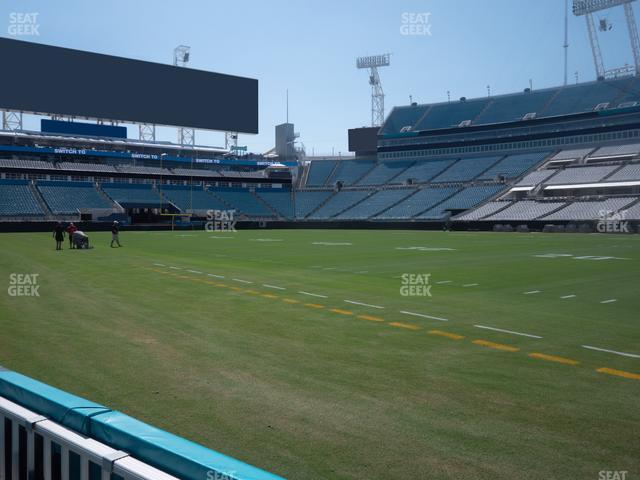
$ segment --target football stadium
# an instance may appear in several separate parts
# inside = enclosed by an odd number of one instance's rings
[[[7,27],[0,36],[3,70],[0,85],[0,277],[0,480],[551,479],[640,479],[640,51],[635,0],[471,1],[392,2],[314,5],[239,3],[189,1],[166,7],[150,2],[93,6],[66,0],[57,7],[46,2],[7,2],[0,10]],[[331,32],[331,22],[344,31],[322,40],[306,64],[283,51],[308,47],[305,30]],[[394,30],[368,42],[374,48],[389,43],[394,52],[370,54],[357,32],[366,22]],[[491,48],[465,65],[453,59],[471,35]],[[523,89],[512,63],[552,72],[540,86],[530,78]],[[289,118],[298,101],[323,104],[304,117],[302,133]],[[452,48],[425,67],[413,54],[430,48],[429,41]],[[481,4],[504,15],[487,26],[471,21]],[[467,86],[474,96],[430,91],[438,81]],[[517,21],[523,44],[489,33]],[[214,32],[205,17],[213,13],[239,20]],[[350,71],[326,76],[324,50]],[[553,42],[534,32],[536,19],[554,24]],[[304,22],[280,33],[290,14]],[[501,92],[483,83],[485,76],[504,86]],[[352,77],[358,108],[349,100]],[[132,20],[152,9],[143,25]],[[72,23],[82,16],[90,27]],[[217,67],[215,57],[231,59]]]

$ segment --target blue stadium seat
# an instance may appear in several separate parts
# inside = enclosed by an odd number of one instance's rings
[[[501,158],[500,156],[491,156],[489,157],[479,157],[475,158],[471,157],[467,157],[461,159],[439,175],[432,179],[432,183],[453,182],[465,182],[473,179],[489,168]]]
[[[462,122],[466,120],[472,120],[478,116],[488,103],[488,99],[475,99],[471,100],[437,104],[432,105],[426,116],[425,116],[414,129],[418,131],[423,130],[438,129],[456,127]]]
[[[335,195],[325,204],[319,209],[310,215],[308,218],[313,219],[327,219],[332,217],[367,197],[372,191],[364,191],[360,190],[358,191],[340,191]]]
[[[499,175],[501,175],[508,179],[517,178],[532,168],[537,164],[541,162],[544,158],[548,156],[550,152],[535,152],[512,155],[508,156],[493,166],[477,178],[480,179],[493,180]]]
[[[38,202],[29,186],[29,182],[25,180],[0,180],[0,216],[40,216],[44,214]]]
[[[447,215],[447,211],[454,211],[467,210],[485,201],[504,189],[504,185],[484,185],[482,186],[472,186],[464,189],[433,208],[417,217],[423,219],[439,219],[443,218]]]
[[[244,214],[248,217],[256,217],[263,218],[276,217],[275,213],[271,210],[263,203],[251,192],[245,189],[223,189],[222,188],[209,190],[216,196],[221,199],[224,203],[229,205],[240,214]]]
[[[450,159],[446,160],[419,160],[412,166],[393,179],[390,183],[395,184],[402,184],[412,179],[414,183],[425,183],[427,182],[450,166],[455,162],[455,159]]]
[[[268,204],[283,217],[290,219],[294,217],[294,214],[291,190],[283,188],[284,189],[260,189],[256,190],[256,194],[264,201]]]
[[[409,219],[441,202],[458,191],[459,189],[454,187],[438,188],[427,187],[408,197],[400,203],[376,216],[376,219]]]
[[[337,182],[341,182],[345,185],[352,185],[375,166],[375,160],[343,160],[338,162],[338,165],[334,173],[327,182],[330,184],[336,184]]]
[[[308,186],[321,186],[325,184],[329,176],[334,169],[336,165],[336,161],[328,160],[315,160],[310,163],[310,168],[306,184]]]
[[[544,90],[506,95],[494,97],[487,109],[472,123],[477,124],[487,124],[503,122],[520,121],[527,113],[536,112],[539,116],[545,106],[556,93],[558,89],[546,89]]]
[[[413,105],[409,106],[405,106],[395,107],[389,115],[380,131],[383,135],[400,133],[404,127],[411,127],[410,131],[418,121],[426,112],[429,106],[423,105]]]
[[[93,184],[89,182],[39,181],[37,187],[49,208],[55,214],[74,214],[81,210],[92,209],[112,209],[116,206],[100,195]]]
[[[125,207],[159,207],[163,200],[150,184],[132,184],[110,183],[102,183],[101,187],[109,197]]]
[[[366,219],[389,208],[408,196],[416,192],[416,189],[392,189],[379,191],[372,195],[364,201],[345,211],[337,216],[338,219]]]
[[[193,208],[193,213],[204,214],[208,210],[224,210],[229,208],[225,204],[201,187],[194,186],[193,188],[184,186],[164,185],[160,187],[160,191],[165,197],[168,200],[176,206],[183,212],[190,212]]]
[[[391,180],[415,163],[412,161],[389,161],[380,163],[357,183],[360,185],[381,185],[389,183],[399,183]]]
[[[297,191],[295,194],[295,216],[299,219],[303,219],[330,197],[334,192],[330,190],[320,190],[318,191]]]

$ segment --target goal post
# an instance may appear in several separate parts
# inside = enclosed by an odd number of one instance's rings
[[[169,217],[171,218],[171,230],[174,231],[175,227],[175,219],[178,218],[186,218],[190,219],[194,215],[190,213],[160,213],[160,216]]]

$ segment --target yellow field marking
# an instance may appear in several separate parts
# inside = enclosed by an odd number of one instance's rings
[[[320,309],[324,308],[324,306],[319,304],[307,303],[305,303],[304,306],[312,308]]]
[[[229,287],[233,290],[237,292],[242,292],[243,290],[242,288],[233,286],[231,287]]]
[[[536,352],[528,354],[529,357],[559,363],[569,365],[576,365],[580,363],[578,361],[562,357],[540,353],[534,353]]]
[[[431,335],[435,335],[444,337],[449,338],[455,340],[460,340],[465,338],[464,336],[448,332],[441,331],[439,330],[431,330],[427,332],[427,333]]]
[[[286,303],[292,304],[296,304],[300,302],[298,301],[293,299],[287,298],[283,298],[282,301]]]
[[[280,298],[276,295],[270,294],[262,294],[261,296],[265,298],[274,299]]]
[[[249,294],[256,295],[260,295],[260,292],[251,289],[248,289],[244,290],[244,292]]]
[[[351,311],[335,308],[329,310],[331,311],[331,312],[344,315],[353,315],[353,312]]]
[[[362,320],[370,321],[375,322],[383,322],[385,321],[381,318],[367,315],[358,315],[357,319],[358,318]]]
[[[471,343],[489,348],[503,351],[512,352],[516,352],[520,350],[519,348],[511,346],[484,340],[475,340]]]
[[[605,373],[611,375],[617,376],[625,378],[637,380],[640,380],[640,374],[637,374],[619,370],[607,368],[599,368],[595,371],[602,373]]]
[[[420,330],[420,327],[412,324],[403,323],[399,322],[392,322],[388,324],[394,327],[407,329],[412,330]]]

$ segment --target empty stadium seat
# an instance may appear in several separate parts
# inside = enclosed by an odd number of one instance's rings
[[[484,185],[482,186],[471,186],[457,193],[440,204],[417,217],[423,219],[438,219],[443,218],[447,215],[447,211],[466,210],[475,206],[493,196],[504,188],[502,185]]]
[[[467,221],[472,221],[479,220],[511,205],[512,203],[508,201],[496,201],[487,203],[467,213],[459,215],[455,218],[456,220]]]
[[[488,102],[488,99],[474,99],[472,100],[435,104],[431,106],[426,115],[414,128],[419,131],[423,130],[438,129],[456,127],[462,122],[466,120],[473,120],[484,109]]]
[[[428,187],[422,189],[415,194],[408,197],[403,201],[387,210],[376,216],[377,219],[409,219],[429,209],[457,192],[459,189],[454,187],[440,188],[434,188]]]
[[[503,122],[520,121],[527,113],[533,113],[540,114],[545,106],[557,91],[557,89],[546,89],[544,90],[505,95],[494,97],[488,106],[478,117],[473,124],[487,124]]]
[[[519,221],[534,220],[555,210],[567,204],[564,202],[540,202],[528,200],[516,202],[507,208],[485,218],[485,220],[496,221]]]
[[[231,206],[239,214],[243,214],[249,217],[267,218],[276,217],[275,213],[271,210],[251,192],[245,189],[223,189],[219,188],[210,190],[215,196],[222,200],[226,204]]]
[[[602,214],[605,212],[614,213],[637,200],[638,198],[626,197],[620,198],[612,198],[602,201],[584,201],[572,202],[564,208],[548,215],[544,217],[544,220],[597,220],[607,218]]]
[[[94,184],[89,182],[39,181],[37,187],[48,206],[51,211],[56,214],[69,214],[78,213],[78,211],[93,209],[113,209],[115,205],[102,196],[96,189]]]
[[[308,186],[321,186],[325,184],[329,176],[334,169],[336,165],[336,161],[328,160],[315,160],[310,162],[310,168],[306,184]]]
[[[369,197],[364,201],[345,211],[336,217],[339,219],[365,219],[371,217],[380,212],[390,207],[416,191],[415,189],[392,189],[388,190],[382,190],[377,192]]]
[[[616,172],[606,179],[607,182],[624,181],[629,181],[640,180],[640,163],[625,165],[623,168]]]
[[[330,184],[336,184],[337,182],[341,182],[345,185],[352,185],[375,166],[375,160],[343,160],[338,162],[338,166],[327,182]]]
[[[317,191],[299,191],[295,192],[295,215],[299,220],[304,218],[317,208],[331,196],[334,192],[330,190],[319,190]]]
[[[29,186],[29,182],[25,180],[0,180],[0,216],[40,216],[44,214],[43,211]]]
[[[407,127],[411,127],[408,131],[412,130],[416,123],[423,117],[429,107],[425,105],[412,105],[406,106],[394,107],[380,131],[381,134],[395,134],[400,133],[403,129],[407,130]]]
[[[224,210],[230,208],[211,194],[200,187],[194,186],[193,188],[181,186],[164,185],[158,188],[162,195],[169,201],[179,208],[183,212],[189,212],[201,215],[205,215],[207,210]]]
[[[577,184],[584,183],[594,183],[598,182],[620,167],[618,166],[592,166],[586,167],[583,166],[579,167],[569,167],[560,171],[546,182],[546,183],[550,185]]]
[[[454,182],[464,182],[472,180],[497,162],[502,157],[498,156],[492,156],[488,157],[483,157],[473,158],[469,157],[460,159],[460,160],[452,165],[446,170],[431,180],[433,183]]]
[[[392,180],[416,162],[411,161],[389,161],[380,163],[357,183],[360,185],[381,185],[389,183],[404,183]]]
[[[158,193],[153,188],[151,184],[132,184],[110,183],[104,183],[100,186],[109,197],[125,207],[160,207],[162,200]]]
[[[294,218],[294,213],[291,190],[287,189],[258,189],[255,194],[268,204],[283,217],[288,218]]]
[[[455,162],[455,159],[449,159],[445,160],[419,160],[412,166],[393,179],[390,183],[395,184],[401,184],[405,183],[410,179],[415,183],[425,183],[443,171]]]
[[[327,219],[334,216],[370,195],[371,191],[358,190],[356,191],[340,191],[335,195],[326,203],[316,211],[311,214],[308,218],[313,219]]]
[[[550,152],[533,152],[531,153],[527,153],[511,155],[508,156],[490,168],[477,178],[489,180],[494,179],[499,176],[503,176],[508,179],[512,179],[518,177],[542,161]]]

